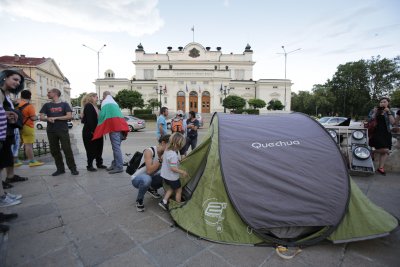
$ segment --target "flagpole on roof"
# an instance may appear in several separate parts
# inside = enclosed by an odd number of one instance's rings
[[[191,30],[193,33],[193,43],[194,41],[194,24],[191,29]]]

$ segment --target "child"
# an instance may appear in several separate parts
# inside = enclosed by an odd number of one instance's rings
[[[176,201],[181,203],[181,195],[182,191],[181,184],[179,178],[179,173],[185,177],[187,176],[187,172],[179,168],[179,160],[177,152],[182,149],[185,144],[185,137],[180,133],[175,133],[171,135],[166,149],[163,155],[163,160],[161,168],[161,176],[163,180],[169,187],[169,188],[165,193],[164,197],[159,204],[164,210],[168,210],[168,201],[171,196],[174,191],[175,193]]]

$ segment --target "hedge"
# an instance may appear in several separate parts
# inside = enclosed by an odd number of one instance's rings
[[[134,110],[133,112],[135,116],[137,116],[141,114],[152,114],[152,110],[150,109],[136,109],[138,110]]]
[[[136,117],[142,119],[151,121],[152,120],[156,121],[157,119],[157,118],[156,114],[135,114]]]

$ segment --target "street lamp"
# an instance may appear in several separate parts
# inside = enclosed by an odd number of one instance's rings
[[[287,56],[288,54],[301,50],[301,48],[296,49],[289,52],[286,52],[285,48],[283,45],[282,48],[284,52],[285,53],[277,53],[279,54],[283,54],[285,57],[285,86],[284,97],[284,101],[285,111],[287,108],[286,96],[287,92],[286,77]]]
[[[163,91],[162,86],[163,85],[158,86],[161,88],[159,89],[156,87],[153,88],[155,89],[157,94],[158,94],[160,99],[159,103],[159,107],[161,111],[162,103],[162,98],[161,100],[162,94],[165,94],[166,92],[165,88]]]
[[[229,91],[234,89],[233,87],[231,88],[227,88],[227,85],[226,87],[225,85],[223,90],[221,86],[220,91],[221,92],[219,93],[224,94],[224,99],[225,99],[227,94],[229,94]],[[226,107],[224,107],[224,113],[226,113]]]
[[[99,55],[101,50],[105,47],[106,47],[106,44],[105,44],[98,50],[96,50],[84,44],[81,44],[85,47],[97,53],[97,70],[98,74],[97,78],[99,79],[100,75],[99,77]],[[98,85],[98,95],[100,98],[100,85]]]

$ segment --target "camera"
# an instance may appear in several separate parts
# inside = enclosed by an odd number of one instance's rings
[[[377,107],[377,110],[381,111],[384,110],[384,107]]]

